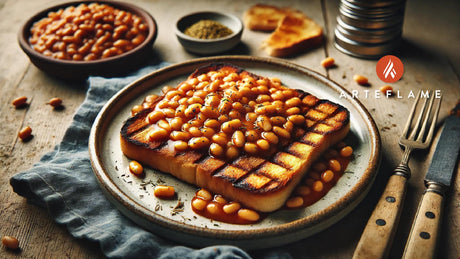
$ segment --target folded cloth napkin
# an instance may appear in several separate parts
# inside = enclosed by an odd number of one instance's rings
[[[92,171],[88,151],[88,140],[92,124],[103,105],[118,91],[141,76],[167,65],[166,62],[146,67],[131,75],[121,78],[90,77],[86,98],[81,106],[77,111],[70,126],[67,130],[61,143],[56,146],[54,150],[43,156],[40,161],[29,170],[17,174],[9,179],[14,191],[34,203],[47,208],[49,212],[56,222],[66,225],[70,233],[75,237],[98,242],[105,256],[113,258],[251,258],[248,254],[239,248],[231,246],[219,246],[207,247],[199,250],[177,245],[172,242],[161,238],[139,227],[124,216],[108,201],[102,192]]]

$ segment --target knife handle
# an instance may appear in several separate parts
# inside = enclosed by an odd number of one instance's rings
[[[412,226],[403,256],[403,258],[434,258],[435,254],[436,242],[442,216],[443,198],[444,191],[442,187],[435,184],[430,184],[424,194],[418,208],[415,219]]]
[[[395,234],[401,213],[407,187],[407,179],[405,176],[394,174],[390,178],[382,195],[367,223],[353,256],[354,259],[363,258],[386,258],[392,243],[393,238]]]

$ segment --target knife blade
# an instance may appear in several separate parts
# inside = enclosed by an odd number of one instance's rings
[[[460,101],[459,101],[446,120],[435,150],[432,160],[424,180],[426,188],[418,208],[406,246],[404,251],[403,258],[435,258],[435,253],[436,241],[442,216],[443,200],[446,192],[451,185],[455,167],[456,167],[460,146]]]
[[[450,116],[447,117],[445,124],[435,150],[432,160],[425,178],[425,183],[434,182],[442,185],[448,188],[451,184],[454,169],[456,164],[460,146],[460,116],[458,116],[457,111],[460,111],[460,102],[453,111]]]

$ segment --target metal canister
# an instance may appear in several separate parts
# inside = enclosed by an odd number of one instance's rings
[[[341,0],[337,20],[337,26],[335,30],[335,44],[336,48],[345,53],[354,56],[365,58],[378,58],[392,51],[398,47],[401,40],[405,5],[405,0],[390,0],[386,1],[372,0]]]

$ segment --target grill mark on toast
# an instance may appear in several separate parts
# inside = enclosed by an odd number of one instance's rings
[[[133,127],[133,125],[136,126],[135,122],[139,120],[145,120],[146,116],[152,111],[152,108],[148,108],[141,111],[134,116],[126,120],[123,124],[123,126],[121,130],[121,134],[126,137],[128,138],[133,135],[149,126],[151,126],[147,123],[141,127]]]
[[[241,179],[245,177],[250,174],[249,172],[240,168],[230,165],[227,164],[226,166],[216,172],[212,177],[216,177],[221,178],[230,182],[234,184],[236,183]]]
[[[247,174],[239,180],[232,185],[236,187],[237,188],[239,188],[258,193],[262,193],[264,186],[265,186],[274,180],[270,178],[260,174],[254,173],[250,173],[252,174]]]

